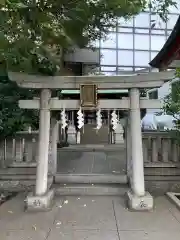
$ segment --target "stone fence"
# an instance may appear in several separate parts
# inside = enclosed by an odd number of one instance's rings
[[[172,138],[170,133],[166,132],[159,132],[152,131],[148,132],[143,132],[142,136],[143,138],[143,148],[144,160],[145,166],[162,165],[172,164],[177,166],[180,162],[180,146]],[[36,163],[37,156],[38,134],[38,130],[30,133],[26,132],[19,132],[13,137],[9,137],[5,139],[0,141],[0,161],[1,167],[5,167],[14,164],[16,165],[26,163],[27,165],[32,163]]]
[[[17,165],[24,162],[29,163],[36,163],[37,153],[38,136],[39,132],[37,131],[32,131],[31,133],[24,131],[21,132],[17,132],[15,136],[11,137],[7,137],[6,139],[2,140],[0,140],[0,163],[1,167],[6,167],[13,164],[17,164]]]
[[[152,164],[150,165],[156,164],[157,167],[157,164],[176,164],[180,163],[180,145],[173,139],[171,134],[170,132],[160,131],[161,132],[154,131],[150,131],[148,132],[143,132],[142,136],[143,138],[143,155],[145,166],[148,166],[148,164]]]

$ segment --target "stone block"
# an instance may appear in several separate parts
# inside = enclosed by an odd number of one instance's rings
[[[166,194],[168,197],[177,207],[178,208],[180,209],[180,198],[179,200],[180,196],[180,193],[171,192],[167,192]]]
[[[153,209],[154,205],[153,197],[149,194],[151,193],[146,192],[144,196],[140,197],[135,195],[132,191],[129,191],[126,193],[127,197],[127,202],[129,210],[136,211],[149,211]]]
[[[54,197],[55,192],[53,188],[46,193],[46,194],[39,196],[35,195],[32,193],[29,194],[25,200],[25,210],[30,211],[48,211],[52,209]]]

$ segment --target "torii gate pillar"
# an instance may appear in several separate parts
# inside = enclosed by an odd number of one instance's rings
[[[151,210],[153,207],[153,197],[147,192],[145,192],[144,171],[143,151],[142,144],[141,122],[140,111],[140,92],[138,88],[131,88],[129,92],[130,92],[130,127],[130,139],[129,137],[130,143],[127,143],[131,146],[130,160],[133,161],[129,164],[131,164],[132,169],[128,169],[130,170],[131,177],[130,175],[131,190],[127,192],[128,206],[131,209],[138,211],[147,210]]]
[[[50,129],[50,108],[51,90],[47,89],[43,89],[42,88],[40,97],[39,130],[38,155],[37,166],[36,181],[35,194],[31,194],[27,196],[26,203],[27,210],[46,210],[50,208],[51,206],[52,201],[54,197],[54,189],[48,190],[48,161],[49,151]]]

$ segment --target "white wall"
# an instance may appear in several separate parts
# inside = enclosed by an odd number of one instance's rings
[[[166,97],[171,91],[171,83],[169,82],[165,83],[164,82],[163,86],[158,89],[158,99],[164,99],[164,97]]]
[[[163,102],[163,100],[171,91],[171,82],[166,82],[168,83],[164,83],[162,87],[158,88],[158,99],[161,99]],[[161,109],[147,109],[148,114],[149,113],[153,113],[160,112],[163,110]],[[147,92],[147,96],[148,98],[148,94]]]

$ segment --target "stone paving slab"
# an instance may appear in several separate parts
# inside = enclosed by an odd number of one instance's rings
[[[1,229],[0,238],[2,240],[46,240],[49,234],[50,230],[43,230],[45,231],[40,230],[36,231],[32,230],[6,230],[2,231]]]
[[[20,194],[15,198],[10,200],[0,206],[0,232],[4,230],[23,230],[32,231],[32,230],[37,228],[41,231],[45,231],[50,230],[51,226],[53,226],[54,218],[55,220],[55,215],[57,211],[57,207],[55,205],[52,210],[52,211],[48,212],[28,213],[24,211],[24,204],[25,194]]]
[[[180,222],[180,209],[177,209],[177,207],[172,207],[169,209],[171,213],[178,222]],[[169,201],[170,201],[170,200],[169,199]]]
[[[125,151],[117,152],[107,152],[109,153],[101,152],[83,152],[79,153],[71,152],[62,152],[58,151],[57,172],[60,173],[78,173],[78,174],[82,173],[86,174],[95,173],[101,174],[99,173],[112,173],[116,171],[123,174],[126,170],[126,162]]]
[[[119,240],[117,231],[113,231],[91,230],[85,230],[67,231],[62,231],[57,229],[53,231],[52,230],[48,238],[48,240],[54,240],[58,239],[69,240],[106,240]]]
[[[61,223],[61,228],[63,229],[86,230],[117,230],[116,226],[116,222],[114,216],[113,206],[112,203],[111,198],[105,197],[94,198],[92,197],[67,197],[66,201],[68,201],[68,204],[64,204],[62,208],[58,210],[58,214],[56,215],[55,224]]]
[[[180,238],[180,231],[170,231],[172,232],[166,231],[158,231],[154,232],[136,231],[121,231],[120,234],[120,240],[179,240]]]
[[[173,205],[172,205],[166,197],[158,197],[154,199],[155,203],[155,209],[151,212],[133,212],[127,211],[123,200],[119,198],[114,200],[114,204],[116,216],[117,224],[119,231],[124,230],[146,231],[179,231],[180,229],[180,224],[177,219],[173,216],[170,210],[170,209],[174,209],[175,212],[175,209]]]
[[[55,240],[59,239],[70,240],[143,240],[179,240],[180,236],[180,212],[165,196],[155,198],[155,203],[156,207],[153,212],[143,212],[139,213],[135,212],[129,212],[126,208],[124,201],[124,198],[116,197],[83,197],[64,197],[56,198],[54,207],[51,212],[33,213],[24,212],[23,203],[25,195],[21,194],[16,197],[1,205],[0,208],[0,240]]]

